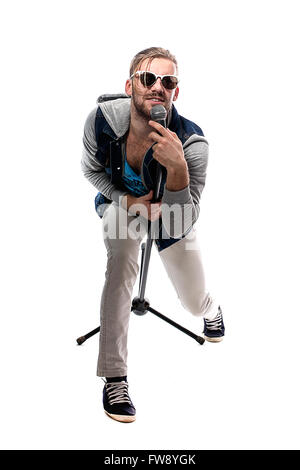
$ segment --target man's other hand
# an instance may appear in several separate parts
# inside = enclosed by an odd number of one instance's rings
[[[122,202],[122,207],[127,210],[129,214],[134,215],[140,215],[149,220],[154,221],[158,219],[161,215],[161,201],[156,203],[151,203],[153,196],[153,189],[147,194],[140,197],[135,197],[129,194],[123,197]]]

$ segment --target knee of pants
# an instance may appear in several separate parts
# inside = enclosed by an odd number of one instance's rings
[[[188,299],[183,303],[184,308],[188,310],[189,312],[195,316],[202,316],[206,313],[210,306],[212,301],[210,296],[208,293],[204,292],[198,292],[197,295],[194,295]]]
[[[134,279],[137,277],[139,270],[139,266],[137,260],[135,256],[125,251],[121,250],[114,250],[109,252],[108,257],[108,264],[112,270],[115,270],[119,278],[125,280]]]

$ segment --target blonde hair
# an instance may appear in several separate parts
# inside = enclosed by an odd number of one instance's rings
[[[129,74],[130,78],[134,72],[138,70],[139,67],[144,60],[149,59],[149,66],[154,58],[163,58],[168,59],[174,63],[176,67],[176,72],[178,75],[178,66],[177,61],[174,55],[170,53],[170,51],[160,47],[152,47],[141,51],[135,55],[131,62],[130,67]]]

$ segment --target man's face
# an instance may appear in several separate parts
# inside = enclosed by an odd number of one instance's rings
[[[179,88],[172,90],[167,89],[162,85],[160,77],[151,87],[144,87],[137,76],[130,80],[127,80],[125,89],[127,94],[132,96],[132,105],[135,109],[136,113],[144,120],[149,121],[151,108],[156,105],[162,104],[169,113],[172,106],[172,102],[176,100],[179,92]],[[159,75],[176,75],[176,67],[174,63],[168,59],[162,58],[154,58],[149,65],[149,59],[147,59],[141,63],[139,70],[153,72]],[[154,101],[155,98],[160,101]]]

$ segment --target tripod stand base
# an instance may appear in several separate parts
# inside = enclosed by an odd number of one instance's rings
[[[141,300],[137,297],[134,297],[132,304],[131,311],[140,316],[145,315],[148,311],[152,313],[161,319],[165,321],[184,333],[194,339],[201,345],[205,344],[205,339],[201,336],[195,334],[162,314],[156,310],[150,307],[150,303],[147,299]],[[77,338],[77,344],[81,345],[88,339],[93,336],[100,331],[100,326],[85,335]]]

